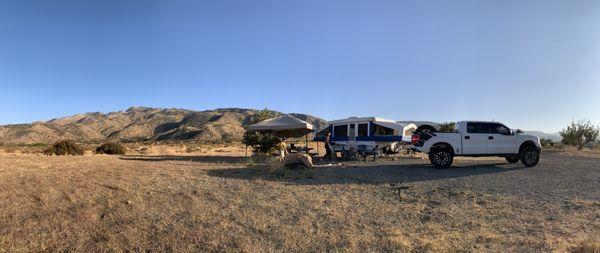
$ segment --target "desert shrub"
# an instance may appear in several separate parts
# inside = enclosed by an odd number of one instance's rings
[[[69,140],[62,140],[52,145],[44,151],[44,154],[49,155],[83,155],[84,151],[82,147],[77,144],[73,141]]]
[[[563,137],[562,144],[569,145],[577,147],[577,149],[581,150],[585,144],[595,141],[599,134],[600,130],[599,128],[591,124],[590,120],[581,120],[577,121],[572,121],[570,125],[566,128],[560,131],[560,135]]]
[[[542,138],[541,137],[540,142],[543,148],[544,147],[554,147],[554,141],[550,139],[546,139]]]
[[[600,238],[590,238],[586,240],[581,242],[573,248],[572,247],[571,252],[576,253],[600,253]]]
[[[444,122],[440,124],[440,132],[445,133],[449,133],[454,132],[455,126],[455,122]]]
[[[268,153],[274,151],[277,147],[281,140],[280,138],[271,135],[253,131],[245,131],[243,138],[243,143],[248,146],[252,147],[253,151],[259,153]],[[248,124],[254,124],[277,116],[275,112],[265,109],[251,116]]]
[[[554,142],[553,148],[562,150],[563,148],[564,150],[565,146],[562,142],[556,142],[555,144]]]
[[[96,153],[99,154],[119,155],[124,155],[126,152],[126,148],[121,145],[117,143],[107,143],[103,144],[97,148],[96,149]]]

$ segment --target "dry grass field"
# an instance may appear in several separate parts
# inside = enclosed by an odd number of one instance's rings
[[[539,166],[525,169],[519,164],[508,164],[499,159],[462,159],[457,161],[457,167],[446,170],[432,169],[425,160],[413,159],[350,164],[315,169],[307,173],[271,175],[266,165],[248,163],[239,149],[190,155],[169,154],[165,155],[143,154],[120,156],[90,155],[75,157],[46,157],[33,154],[0,154],[0,250],[6,252],[57,251],[96,252],[132,251],[171,252],[224,251],[239,252],[362,251],[430,252],[600,252],[600,158],[569,156],[557,153],[544,153]]]

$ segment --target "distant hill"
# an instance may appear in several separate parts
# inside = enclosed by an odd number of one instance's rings
[[[544,139],[550,139],[556,142],[558,142],[562,140],[562,138],[558,132],[554,133],[547,133],[539,131],[524,131],[525,134],[534,135]]]
[[[63,139],[71,139],[83,142],[118,141],[144,141],[149,140],[162,141],[193,140],[203,142],[221,142],[240,141],[245,131],[243,127],[248,124],[250,117],[259,111],[252,109],[229,108],[201,111],[197,111],[182,109],[168,109],[144,107],[132,107],[124,111],[113,112],[105,114],[99,112],[79,114],[63,118],[59,118],[44,122],[36,122],[29,124],[21,124],[0,126],[0,142],[19,144],[48,143]],[[292,113],[292,115],[311,123],[318,129],[326,124],[325,120],[309,115]]]

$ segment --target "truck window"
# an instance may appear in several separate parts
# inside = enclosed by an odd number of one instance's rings
[[[368,135],[368,124],[366,123],[362,124],[358,124],[358,135],[359,137],[363,137]]]
[[[346,125],[338,125],[334,126],[334,131],[333,136],[336,137],[348,137],[348,126]]]
[[[495,134],[510,135],[510,129],[509,129],[505,126],[501,124],[491,124],[490,133]]]
[[[490,133],[490,128],[488,123],[467,123],[467,133],[475,133],[486,134]]]

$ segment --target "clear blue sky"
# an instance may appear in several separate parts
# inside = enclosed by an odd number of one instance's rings
[[[498,120],[517,128],[557,131],[573,119],[586,118],[600,124],[600,1],[506,0],[440,1],[348,1],[277,0],[155,1],[96,0],[48,1],[7,0],[0,2],[0,124],[28,122],[92,111],[106,112],[126,109],[130,106],[173,107],[202,110],[221,107],[268,108],[286,112],[302,112],[330,119],[351,116],[379,116],[399,120],[418,119],[440,121],[467,119]]]

